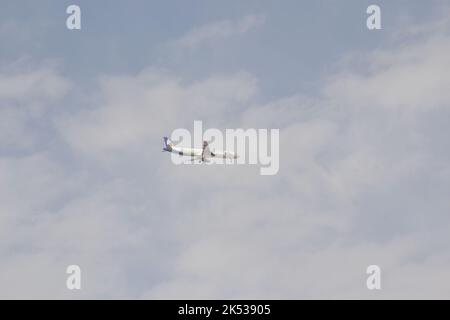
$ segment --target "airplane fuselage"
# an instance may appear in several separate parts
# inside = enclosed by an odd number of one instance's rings
[[[175,153],[182,156],[201,157],[203,152],[203,150],[198,148],[190,148],[176,147],[172,147],[170,152]]]
[[[222,152],[215,152],[210,150],[206,141],[205,140],[202,149],[198,148],[190,148],[178,147],[173,144],[167,137],[164,137],[164,146],[163,151],[165,151],[177,154],[181,156],[187,156],[198,159],[202,161],[206,161],[206,159],[214,158],[229,159],[236,159],[239,157],[235,153],[226,151]]]

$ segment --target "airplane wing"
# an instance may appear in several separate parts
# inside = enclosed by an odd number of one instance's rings
[[[205,159],[213,157],[215,157],[215,155],[214,153],[210,151],[209,145],[207,141],[204,141],[203,143],[202,160],[205,161]]]

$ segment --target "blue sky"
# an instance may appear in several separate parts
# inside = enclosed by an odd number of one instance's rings
[[[79,32],[69,32],[64,28],[66,15],[65,8],[73,2],[67,1],[43,1],[38,5],[33,1],[6,1],[2,3],[2,21],[13,23],[15,30],[9,36],[10,44],[3,49],[0,57],[9,62],[23,56],[41,60],[50,59],[62,62],[62,72],[82,83],[91,83],[90,79],[101,73],[113,74],[134,73],[149,66],[165,68],[189,78],[201,78],[213,73],[224,73],[245,69],[257,76],[268,95],[279,96],[302,90],[313,90],[321,76],[325,75],[342,55],[351,50],[379,48],[399,26],[424,21],[438,14],[436,7],[424,1],[381,1],[383,8],[383,32],[369,34],[365,28],[366,10],[371,1],[302,1],[286,1],[281,5],[274,1],[240,1],[223,3],[216,1],[133,1],[129,2],[117,1],[79,1],[83,16],[83,30]],[[238,37],[199,48],[195,53],[188,53],[179,58],[176,53],[165,51],[165,43],[182,36],[192,28],[222,20],[236,20],[248,14],[264,14],[267,19],[263,26],[246,37]]]
[[[0,11],[0,278],[0,298],[267,298],[450,298],[448,242],[450,174],[449,158],[450,12],[445,1],[224,1],[2,1]],[[280,172],[273,176],[260,176],[256,166],[175,166],[161,150],[163,136],[178,128],[192,129],[194,120],[203,120],[204,128],[276,128],[280,130]],[[66,7],[74,2],[82,8],[82,31],[66,30]],[[65,268],[72,263],[82,268],[82,291],[67,291]],[[377,263],[382,269],[382,291],[366,290],[366,266]],[[382,30],[370,31],[366,28],[366,7],[375,2],[382,9]]]

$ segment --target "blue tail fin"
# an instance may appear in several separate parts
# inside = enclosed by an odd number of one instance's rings
[[[168,152],[172,151],[172,148],[173,144],[169,139],[169,138],[165,136],[164,138],[163,136],[164,144],[163,151],[170,151]]]

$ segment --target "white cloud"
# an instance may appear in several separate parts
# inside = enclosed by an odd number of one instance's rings
[[[32,102],[38,100],[52,100],[60,98],[65,95],[68,89],[68,81],[56,73],[55,70],[48,68],[42,68],[29,72],[10,74],[0,74],[0,100],[12,100],[20,102]]]
[[[20,71],[16,70],[0,73],[0,109],[1,113],[0,122],[0,144],[5,148],[14,150],[32,147],[36,142],[36,136],[37,132],[33,130],[36,123],[42,123],[47,121],[46,116],[67,93],[71,86],[68,80],[59,75],[57,71],[54,67],[46,66],[30,70]]]
[[[193,181],[195,190],[204,190],[201,185],[208,180],[208,196],[198,204],[187,197],[178,200],[192,203],[193,210],[180,223],[180,232],[185,242],[184,250],[175,263],[176,268],[170,280],[163,281],[145,294],[146,298],[365,298],[388,298],[449,297],[450,288],[441,281],[447,277],[449,256],[445,250],[437,248],[434,242],[449,241],[443,226],[449,223],[446,213],[450,205],[441,191],[449,188],[450,181],[441,174],[449,171],[447,142],[441,137],[448,136],[445,119],[439,130],[433,130],[439,116],[448,119],[450,100],[444,88],[449,82],[448,37],[442,32],[429,34],[421,40],[404,43],[402,47],[381,50],[374,54],[362,54],[361,58],[369,64],[367,70],[355,70],[349,65],[342,65],[343,70],[354,70],[336,73],[323,87],[323,96],[318,99],[298,95],[259,105],[254,103],[239,116],[240,125],[281,126],[281,167],[279,175],[270,181],[256,178],[246,170],[229,171],[222,176],[216,170],[214,177],[200,169],[192,170],[176,169],[164,176],[174,186],[180,179]],[[383,291],[374,294],[365,288],[365,268],[371,264],[379,264],[383,271]],[[237,191],[226,189],[230,182]]]
[[[105,101],[91,109],[73,115],[69,114],[60,123],[61,132],[70,141],[71,145],[80,150],[96,152],[103,150],[119,150],[126,147],[140,145],[148,141],[155,143],[172,128],[183,127],[190,128],[196,119],[222,124],[235,113],[239,114],[246,104],[257,92],[256,80],[247,73],[239,73],[229,76],[217,76],[185,85],[179,78],[163,75],[156,71],[147,70],[134,77],[106,77],[102,79],[100,86],[100,92]],[[222,114],[228,115],[222,118]]]
[[[449,262],[447,229],[449,201],[448,101],[441,85],[449,81],[446,72],[437,67],[448,68],[448,38],[442,31],[430,33],[417,40],[370,54],[360,53],[360,58],[368,63],[367,69],[359,70],[348,65],[324,82],[321,96],[313,97],[300,94],[261,103],[257,78],[245,72],[210,77],[192,82],[154,70],[146,70],[136,75],[102,77],[95,95],[87,97],[89,104],[61,113],[43,113],[63,143],[53,150],[32,150],[26,155],[3,155],[0,162],[1,192],[0,297],[212,298],[367,298],[450,297],[450,289],[447,283]],[[248,166],[174,166],[160,150],[160,136],[176,128],[189,127],[199,118],[207,126],[280,128],[280,170],[278,175],[266,178]],[[51,101],[62,98],[65,90],[35,89],[29,84],[26,91],[12,96],[9,90],[2,93],[5,101],[20,101],[20,109],[26,110],[35,98]],[[81,293],[71,293],[63,289],[67,264],[79,264],[86,275]],[[383,270],[382,292],[370,292],[365,288],[366,268],[370,264],[379,264]],[[54,87],[56,73],[44,72],[42,76],[23,76]],[[36,122],[35,118],[26,116],[16,118],[2,108],[2,115],[15,120],[24,129],[27,121]],[[3,76],[4,84],[18,83],[16,76]],[[205,41],[211,36],[198,36],[201,42]]]
[[[205,44],[215,41],[219,41],[235,35],[243,34],[264,24],[265,22],[265,16],[261,15],[251,14],[252,15],[247,15],[235,21],[231,20],[223,20],[210,23],[196,28],[190,31],[182,37],[171,44],[179,48],[193,49]]]
[[[387,51],[383,49],[365,57],[365,62],[371,69],[366,73],[343,72],[334,76],[336,77],[325,90],[330,99],[338,99],[342,104],[356,105],[362,108],[372,105],[389,108],[417,108],[424,109],[448,105],[450,94],[447,89],[450,85],[450,54],[449,35],[439,33],[431,34],[420,42],[399,45],[395,49]]]

